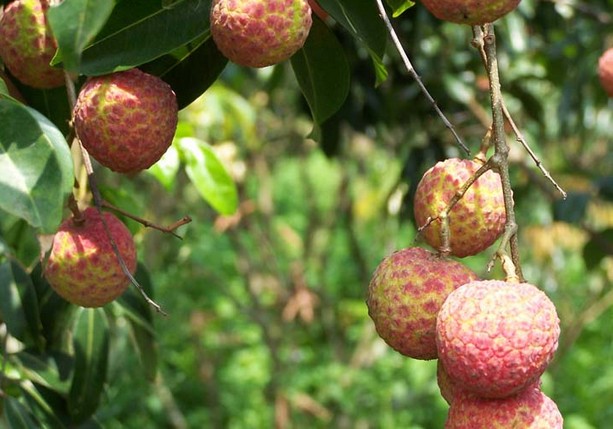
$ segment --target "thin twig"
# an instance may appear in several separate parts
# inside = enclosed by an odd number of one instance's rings
[[[155,224],[145,219],[141,218],[113,205],[105,200],[102,200],[101,204],[103,208],[104,207],[119,213],[143,225],[143,226],[158,230],[165,233],[171,234],[177,238],[182,239],[183,238],[174,232],[174,231],[181,226],[190,223],[192,220],[190,216],[185,216],[179,220],[166,227]]]
[[[518,236],[517,232],[518,228],[515,217],[513,196],[508,166],[508,155],[510,150],[505,138],[503,105],[501,92],[496,49],[496,42],[493,24],[486,24],[483,29],[479,26],[472,27],[476,40],[483,40],[483,49],[490,87],[490,94],[492,113],[492,135],[495,151],[488,163],[492,164],[501,177],[506,215],[505,230],[496,254],[503,264],[508,280],[515,280],[524,281],[520,263]],[[506,258],[506,248],[509,244],[511,261]]]
[[[470,155],[470,151],[455,130],[455,129],[451,123],[440,109],[435,101],[423,83],[420,77],[415,70],[398,37],[386,13],[382,0],[377,0],[377,3],[380,14],[393,41],[395,46],[403,61],[405,67],[410,76],[416,81],[421,91],[433,106],[433,107],[446,126],[451,132],[456,140],[457,144],[465,151],[467,155]]]

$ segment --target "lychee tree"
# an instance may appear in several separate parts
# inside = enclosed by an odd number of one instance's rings
[[[552,352],[565,355],[588,324],[610,308],[611,223],[589,217],[611,200],[610,147],[610,38],[601,37],[611,19],[609,0],[576,7],[528,0],[518,1],[294,0],[171,0],[153,1],[5,0],[0,23],[0,420],[9,427],[102,427],[114,412],[126,418],[134,403],[117,412],[109,397],[121,397],[118,379],[149,379],[170,426],[249,426],[250,419],[239,400],[259,382],[247,370],[254,356],[238,363],[237,394],[224,400],[223,390],[231,375],[210,376],[234,361],[221,351],[237,340],[221,335],[211,361],[201,360],[197,374],[183,374],[181,380],[200,377],[207,390],[207,417],[186,418],[170,392],[157,365],[160,359],[179,373],[186,369],[156,341],[156,330],[170,332],[177,345],[204,356],[199,336],[216,329],[217,317],[247,321],[259,331],[271,373],[261,390],[257,425],[326,427],[381,426],[433,425],[425,411],[391,423],[368,408],[376,396],[384,405],[398,398],[374,383],[360,397],[357,379],[385,379],[370,356],[382,356],[375,331],[404,356],[440,360],[450,383],[460,384],[459,392],[444,396],[450,404],[448,427],[477,427],[497,412],[502,424],[534,411],[537,421],[561,423],[554,409],[573,410],[538,380],[547,366],[561,373]],[[576,314],[566,300],[559,307],[563,336],[558,346],[556,311],[540,289],[559,299],[557,289],[524,263],[545,239],[522,247],[521,232],[532,204],[545,200],[554,220],[573,225],[581,236],[582,261],[599,274]],[[266,185],[295,173],[291,155],[316,149],[342,165],[322,178],[308,170],[320,161],[298,164],[301,177],[283,191],[285,206],[266,193]],[[505,346],[537,365],[525,380],[499,369],[520,364],[495,358],[494,348]],[[476,315],[479,286],[462,295],[464,283],[506,285],[480,320]],[[559,34],[571,15],[582,33],[582,48],[596,50],[569,62],[578,47]],[[179,296],[188,285],[208,285],[176,309],[164,288]],[[225,304],[199,313],[199,296],[225,296]],[[562,63],[591,64],[590,73],[566,74]],[[578,169],[593,182],[579,187],[564,177]],[[470,361],[462,355],[458,344],[485,348]],[[395,216],[405,228],[390,234],[380,224]],[[482,371],[503,385],[485,388],[476,382]],[[305,366],[314,340],[321,350],[313,368]],[[347,244],[339,251],[328,233],[336,227]],[[289,205],[300,206],[300,222],[282,212]],[[196,237],[205,222],[221,236]],[[190,315],[187,338],[179,327],[182,313]],[[430,409],[423,398],[399,408]],[[357,300],[356,310],[340,314],[349,297]],[[493,316],[510,322],[485,329]],[[117,351],[141,368],[139,372],[117,357]],[[560,150],[545,151],[545,146],[558,138]],[[529,314],[547,314],[530,327]],[[209,255],[184,265],[197,251]],[[512,337],[516,327],[528,330],[522,338]],[[370,141],[388,155],[378,159]],[[430,367],[430,383],[436,383],[436,364]],[[236,278],[226,278],[228,264],[234,267]],[[478,339],[486,331],[494,345]],[[466,416],[482,412],[477,423]],[[319,203],[329,193],[335,202]]]

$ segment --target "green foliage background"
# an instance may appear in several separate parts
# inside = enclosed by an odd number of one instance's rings
[[[66,421],[79,422],[70,427],[385,428],[442,428],[448,411],[436,384],[436,362],[412,361],[394,352],[377,337],[363,301],[370,274],[382,258],[396,249],[414,245],[416,227],[412,219],[412,192],[424,171],[443,157],[460,156],[452,137],[401,65],[400,60],[381,32],[373,2],[322,0],[320,4],[336,18],[337,24],[317,22],[321,37],[292,61],[273,68],[253,71],[228,64],[214,50],[206,26],[194,26],[195,17],[206,21],[208,1],[180,1],[163,5],[167,22],[185,23],[167,44],[130,38],[121,31],[127,12],[141,13],[143,28],[157,28],[156,3],[117,1],[126,14],[116,14],[100,32],[66,47],[58,58],[86,75],[139,65],[171,82],[183,107],[176,142],[158,165],[136,177],[123,177],[97,167],[103,198],[137,215],[167,225],[188,214],[194,221],[179,230],[182,241],[124,219],[136,236],[142,265],[138,277],[170,316],[154,315],[133,290],[103,311],[85,312],[70,308],[48,290],[37,264],[38,247],[34,228],[3,210],[0,225],[0,314],[15,340],[0,330],[4,362],[0,413],[7,423],[21,416],[27,428],[41,421],[48,427],[64,427]],[[503,95],[525,138],[570,195],[563,201],[512,137],[511,168],[526,279],[545,290],[557,305],[563,331],[556,359],[543,378],[543,390],[557,402],[569,429],[606,428],[613,416],[613,308],[613,150],[613,106],[599,85],[595,67],[601,53],[612,44],[612,0],[572,4],[553,1],[523,0],[518,10],[496,23]],[[475,153],[489,124],[489,93],[483,88],[485,75],[476,51],[471,46],[471,28],[438,22],[418,3],[393,21],[414,66],[440,106]],[[109,347],[108,362],[86,360],[99,379],[78,376],[68,384],[70,344],[87,343],[87,333],[103,324],[105,335],[90,337],[100,355]],[[63,130],[65,114],[58,90],[37,93],[20,87],[29,103]],[[483,277],[502,277],[498,268],[485,272],[494,247],[481,255],[462,260]],[[69,403],[85,397],[79,390],[99,384],[103,387],[99,402],[86,403],[93,415]],[[332,41],[339,43],[332,64],[322,52]],[[57,313],[78,324],[71,338]],[[26,109],[0,98],[0,108]],[[319,73],[307,74],[308,64],[317,64]],[[55,183],[53,199],[66,195]],[[330,94],[318,103],[309,94]],[[20,321],[12,322],[7,315],[22,314]],[[28,332],[28,326],[41,326],[42,332]]]

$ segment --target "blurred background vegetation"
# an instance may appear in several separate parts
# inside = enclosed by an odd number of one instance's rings
[[[142,261],[148,266],[156,300],[169,312],[168,318],[154,315],[158,345],[143,362],[134,352],[127,327],[119,320],[112,338],[109,384],[96,417],[104,427],[241,428],[443,428],[447,410],[436,383],[436,362],[411,361],[395,352],[378,339],[364,302],[370,275],[381,259],[393,250],[414,245],[416,227],[412,218],[412,194],[423,172],[441,158],[460,155],[449,132],[403,69],[391,46],[385,60],[390,76],[378,88],[368,53],[341,29],[334,29],[347,49],[352,75],[350,95],[342,110],[324,124],[321,144],[306,137],[313,127],[289,64],[253,71],[228,65],[219,81],[181,114],[178,136],[192,136],[211,144],[239,187],[239,212],[221,217],[204,202],[179,165],[179,152],[171,150],[151,173],[128,178],[97,170],[107,199],[136,214],[166,225],[187,214],[194,221],[180,230],[182,241],[127,221],[137,236]],[[510,132],[512,171],[524,272],[528,280],[546,291],[557,306],[563,329],[557,357],[543,378],[543,390],[557,402],[569,429],[607,428],[613,418],[613,150],[613,105],[599,85],[596,69],[599,55],[613,44],[613,0],[523,0],[518,10],[496,23],[503,94],[513,116],[530,145],[570,196],[563,202]],[[475,153],[490,122],[488,84],[468,27],[440,23],[417,4],[393,22],[414,65],[437,102]],[[483,254],[462,260],[483,277],[501,277],[501,271],[485,272],[494,247]],[[145,369],[157,359],[157,375]]]

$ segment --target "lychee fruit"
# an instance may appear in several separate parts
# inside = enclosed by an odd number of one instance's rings
[[[49,27],[45,15],[49,5],[47,0],[15,0],[6,6],[3,13],[0,17],[0,57],[5,65],[14,77],[23,83],[34,88],[47,89],[62,86],[65,81],[63,70],[49,66],[58,46]]]
[[[437,357],[435,334],[435,324],[438,311],[449,293],[463,284],[477,279],[477,275],[459,262],[445,259],[425,249],[416,247],[399,250],[384,258],[375,271],[368,287],[367,298],[368,312],[380,337],[390,346],[403,355],[417,359],[429,360]]]
[[[609,48],[611,49],[606,50],[599,59],[598,68],[598,72],[600,80],[602,86],[605,90],[609,97],[613,97],[613,48]]]
[[[211,34],[216,45],[223,55],[236,64],[251,67],[263,67],[273,65],[288,59],[303,46],[312,24],[311,9],[307,0],[213,0],[210,16],[210,22]]]
[[[515,394],[538,380],[550,362],[557,348],[560,331],[559,321],[554,305],[544,293],[529,283],[511,283],[495,280],[469,282],[451,292],[442,306],[436,321],[436,339],[439,358],[451,380],[463,389],[482,397],[501,398]]]
[[[450,239],[450,254],[459,257],[474,255],[484,250],[494,243],[504,230],[506,215],[501,181],[498,173],[489,170],[473,183],[465,194],[454,206],[448,216]],[[454,196],[482,165],[479,161],[451,158],[437,163],[424,174],[417,187],[414,199],[414,215],[418,227],[424,227],[430,218],[434,220],[422,230],[422,236],[427,243],[436,249],[440,249],[442,245],[441,234],[441,221],[439,217],[446,209]]]
[[[478,25],[482,25],[493,22],[515,9],[521,0],[420,0],[423,4],[433,15],[442,20],[460,24],[465,24],[473,26]]]
[[[54,237],[52,248],[45,270],[45,276],[48,282],[59,295],[71,303],[85,307],[100,307],[112,301],[121,295],[130,284],[130,280],[123,271],[118,258],[113,250],[112,245],[102,220],[103,215],[109,231],[129,271],[134,274],[137,264],[136,250],[132,235],[124,224],[113,214],[106,212],[102,215],[93,207],[82,211],[79,219],[72,217],[63,222]]]
[[[456,396],[451,404],[444,429],[507,429],[511,428],[532,429],[563,429],[563,418],[556,404],[536,387],[529,387],[516,395],[502,399],[486,399],[467,394],[460,394]]]
[[[101,164],[119,173],[135,173],[148,168],[158,161],[171,144],[176,130],[178,119],[178,107],[175,94],[169,85],[159,78],[136,69],[89,78],[81,89],[74,110],[74,125],[77,135],[89,153]]]

